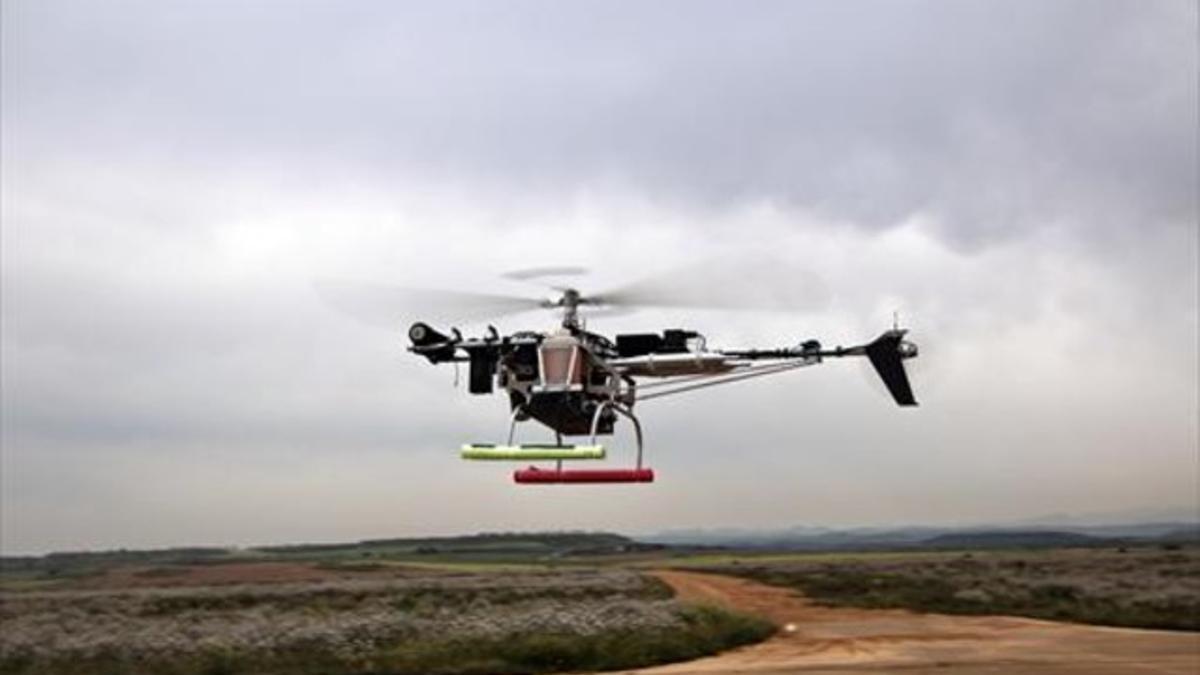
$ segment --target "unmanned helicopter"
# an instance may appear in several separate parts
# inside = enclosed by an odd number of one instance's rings
[[[465,338],[457,328],[440,331],[419,320],[408,329],[409,351],[435,364],[468,364],[468,392],[483,396],[500,390],[507,396],[511,412],[506,443],[474,443],[461,446],[461,457],[471,460],[553,462],[548,466],[517,469],[512,476],[518,484],[605,483],[653,483],[655,472],[644,463],[644,433],[634,406],[640,402],[812,366],[831,358],[866,357],[898,406],[917,406],[903,362],[918,356],[918,348],[897,323],[873,340],[856,346],[827,348],[814,338],[783,348],[710,349],[699,331],[672,327],[655,332],[623,333],[610,337],[588,330],[582,312],[622,310],[638,306],[698,306],[694,300],[676,303],[669,292],[646,293],[644,282],[590,295],[570,286],[553,286],[557,297],[536,299],[501,295],[411,289],[436,302],[466,300],[497,315],[542,308],[561,312],[560,325],[548,331],[522,330],[504,336],[490,324],[482,337]],[[612,435],[620,417],[631,422],[637,445],[632,468],[564,468],[564,462],[605,459],[607,450],[598,437]],[[554,443],[515,443],[517,424],[533,420],[554,431]],[[583,273],[579,268],[543,268],[504,275],[526,282],[540,277]],[[587,437],[586,443],[565,443],[563,437]]]

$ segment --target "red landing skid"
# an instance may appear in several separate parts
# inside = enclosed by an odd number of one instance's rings
[[[621,469],[541,469],[534,467],[515,470],[513,476],[516,483],[554,484],[559,483],[649,483],[654,481],[654,471],[648,468]]]

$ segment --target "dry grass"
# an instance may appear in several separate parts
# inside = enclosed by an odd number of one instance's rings
[[[1108,625],[1200,631],[1200,548],[1166,552],[1156,547],[1123,551],[1110,549],[965,553],[934,558],[928,556],[846,559],[835,562],[810,560],[764,563],[758,561],[706,568],[711,571],[738,575],[773,584],[797,588],[813,599],[832,605],[878,608],[905,608],[920,611],[967,614],[1007,614]]]
[[[7,593],[0,595],[0,673],[128,672],[136,671],[186,674],[228,672],[534,672],[583,667],[628,667],[693,656],[764,637],[770,628],[723,613],[709,613],[680,605],[662,583],[626,570],[570,570],[553,573],[432,575],[427,577],[333,580],[314,583],[248,584],[200,588],[143,588]]]

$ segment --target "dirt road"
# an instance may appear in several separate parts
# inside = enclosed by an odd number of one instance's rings
[[[1096,627],[1008,617],[972,617],[913,613],[899,610],[867,610],[817,607],[790,591],[732,577],[664,570],[655,574],[672,586],[683,599],[717,604],[766,617],[785,628],[766,642],[713,657],[633,672],[662,674],[705,673],[826,673],[844,675],[891,673],[965,673],[971,675],[1017,673],[1039,675],[1099,675],[1152,674],[1197,675],[1200,671],[1200,634]]]

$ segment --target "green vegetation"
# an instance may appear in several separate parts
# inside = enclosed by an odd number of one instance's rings
[[[169,576],[168,569],[198,565],[217,565],[254,562],[313,562],[330,571],[359,572],[376,571],[386,565],[400,564],[419,567],[474,571],[488,568],[518,570],[568,565],[595,565],[642,555],[652,555],[666,547],[640,543],[620,535],[600,532],[544,532],[540,533],[486,533],[462,536],[382,539],[346,543],[267,546],[249,548],[185,547],[163,549],[52,553],[42,556],[0,556],[0,587],[5,590],[32,589],[66,586],[73,580],[102,575],[110,569],[137,566],[161,570],[148,576]]]
[[[661,546],[641,544],[621,535],[598,532],[537,532],[533,533],[487,533],[450,537],[404,538],[365,540],[355,543],[321,544],[309,544],[257,547],[254,551],[261,554],[292,559],[298,556],[304,559],[337,557],[446,556],[518,557],[526,561],[539,556],[601,555],[641,550],[658,550]]]
[[[758,561],[706,569],[800,590],[809,598],[828,605],[867,608],[896,608],[950,614],[1001,614],[1114,626],[1200,631],[1200,551],[1162,553],[1149,548],[1134,552],[1126,551],[1076,551],[1006,552],[997,554],[961,553],[953,557],[904,559],[863,557],[836,563],[815,561],[768,563]]]
[[[398,673],[478,674],[493,673],[534,673],[619,670],[693,659],[764,640],[775,632],[775,627],[765,620],[707,606],[688,606],[680,611],[682,627],[650,630],[620,630],[594,636],[584,637],[562,634],[520,634],[489,642],[451,641],[403,646],[386,654],[378,665],[380,670]]]

